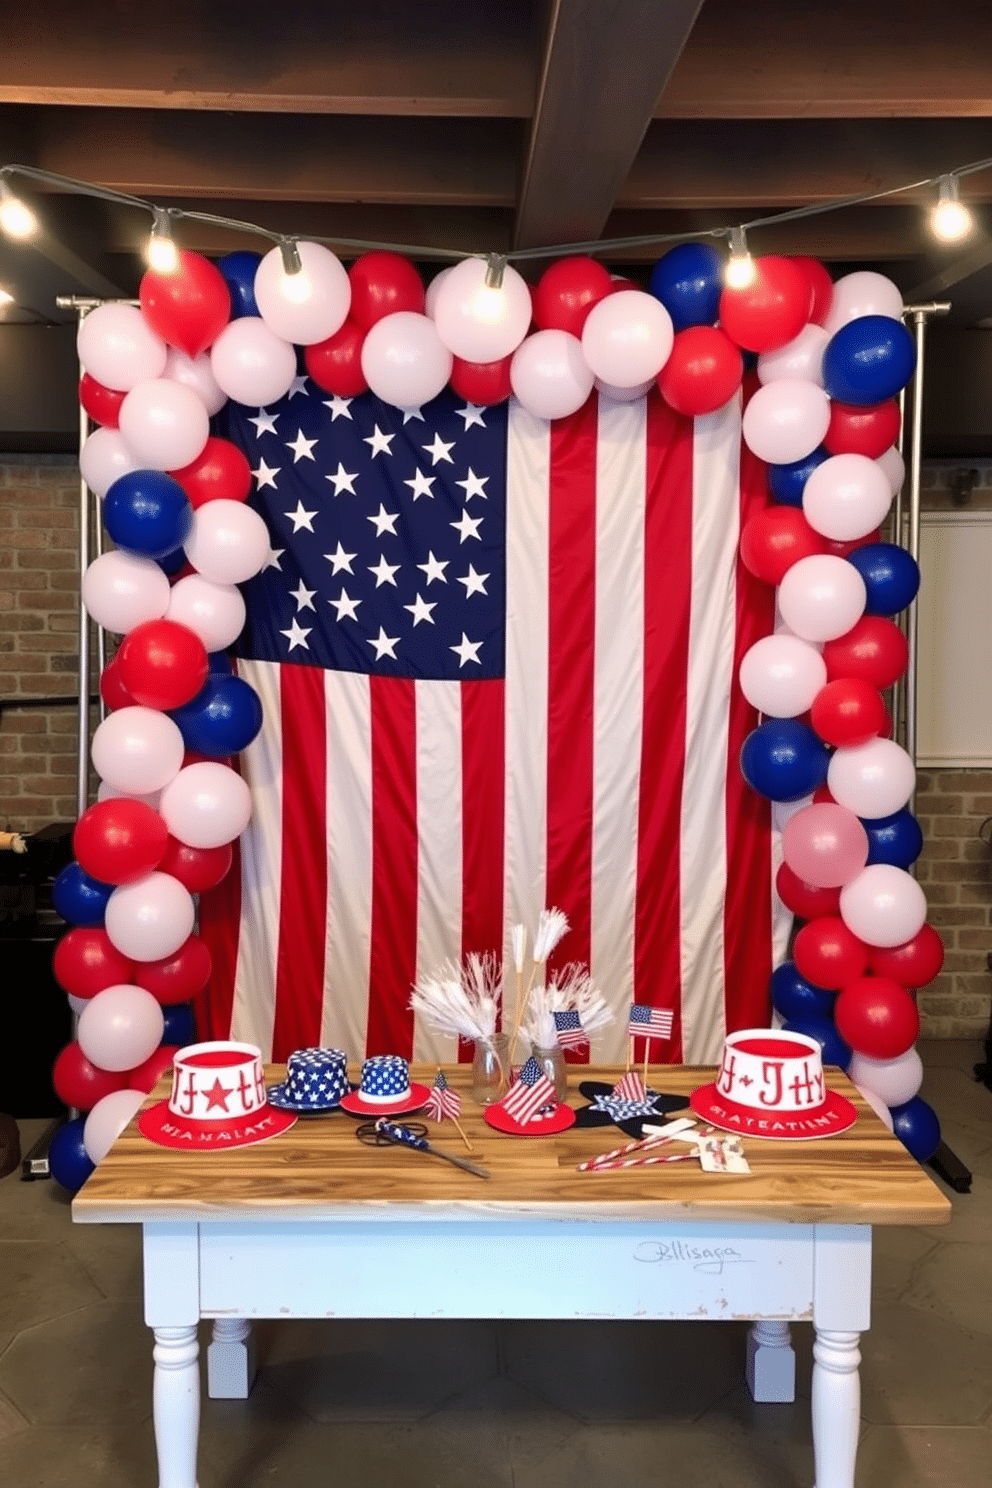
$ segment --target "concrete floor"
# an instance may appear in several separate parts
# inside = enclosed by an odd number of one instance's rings
[[[257,1326],[260,1375],[248,1401],[202,1401],[199,1488],[365,1483],[388,1488],[624,1488],[667,1483],[720,1488],[807,1488],[813,1483],[809,1403],[811,1328],[794,1327],[800,1392],[794,1405],[754,1405],[743,1384],[745,1326],[735,1324],[476,1323],[270,1323]],[[142,1324],[139,1234],[132,1226],[72,1226],[65,1194],[51,1181],[24,1183],[16,1173],[0,1182],[0,1484],[14,1488],[153,1488],[157,1481],[151,1428],[151,1338]],[[876,1230],[873,1328],[862,1340],[862,1431],[857,1488],[986,1488],[992,1478],[992,1092],[972,1080],[981,1045],[957,1040],[920,1045],[927,1072],[922,1092],[938,1110],[946,1142],[974,1174],[971,1194],[955,1195],[950,1227]],[[25,1151],[45,1123],[24,1122],[21,1133]]]

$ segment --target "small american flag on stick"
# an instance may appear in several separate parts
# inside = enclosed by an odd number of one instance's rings
[[[567,1009],[559,1011],[553,1011],[553,1017],[557,1040],[562,1049],[579,1049],[590,1041],[582,1027],[579,1013],[577,1009]]]
[[[673,1024],[673,1015],[672,1011],[634,1003],[631,1007],[628,1024],[628,1033],[632,1036],[641,1036],[649,1039],[656,1038],[667,1039],[671,1037]]]
[[[461,1095],[449,1086],[443,1071],[439,1070],[436,1076],[426,1104],[426,1112],[431,1119],[439,1122],[447,1118],[456,1120],[461,1111]]]
[[[507,1113],[520,1125],[525,1125],[545,1106],[557,1104],[555,1089],[553,1084],[544,1073],[536,1059],[532,1056],[523,1065],[516,1080],[500,1103]]]
[[[618,1100],[634,1102],[643,1102],[646,1098],[645,1086],[639,1074],[632,1070],[626,1073],[614,1087],[611,1093],[611,1097]]]

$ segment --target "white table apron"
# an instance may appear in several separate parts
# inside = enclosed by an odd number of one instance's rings
[[[215,1318],[208,1373],[211,1394],[244,1397],[251,1387],[250,1320],[254,1318],[490,1318],[754,1320],[748,1339],[747,1381],[756,1400],[792,1400],[794,1393],[794,1363],[788,1322],[810,1320],[815,1328],[812,1406],[816,1488],[853,1488],[860,1416],[859,1336],[870,1324],[871,1228],[851,1225],[558,1221],[512,1217],[423,1218],[412,1219],[168,1222],[143,1224],[145,1320],[155,1333],[154,1413],[160,1488],[195,1488],[199,1406],[198,1322]]]

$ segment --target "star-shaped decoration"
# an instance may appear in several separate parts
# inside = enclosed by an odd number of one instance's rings
[[[478,653],[483,641],[471,642],[463,631],[460,645],[448,647],[459,657],[460,668],[465,666],[468,661],[481,665]]]
[[[298,613],[304,609],[309,609],[313,611],[315,608],[312,601],[316,590],[310,590],[305,587],[301,578],[296,591],[289,591],[292,597],[296,600]]]
[[[266,486],[277,489],[275,477],[280,471],[280,467],[271,468],[262,458],[257,469],[251,471],[259,490]]]
[[[333,483],[335,496],[339,496],[344,491],[353,494],[357,494],[353,484],[359,472],[350,473],[345,471],[343,465],[339,460],[336,473],[325,475],[325,479]]]
[[[339,539],[335,553],[325,554],[324,556],[332,565],[332,574],[336,574],[342,570],[353,573],[351,562],[357,555],[353,552],[346,552]]]
[[[298,620],[294,619],[290,628],[279,632],[286,637],[289,643],[289,651],[291,652],[298,647],[309,651],[307,637],[311,632],[311,628],[303,628],[299,625]]]
[[[485,583],[491,574],[480,574],[475,571],[474,566],[470,564],[468,574],[464,576],[457,576],[457,581],[466,586],[466,598],[475,593],[487,594]]]
[[[440,434],[436,433],[434,439],[430,445],[423,446],[424,451],[431,456],[432,466],[436,466],[440,462],[454,463],[450,454],[455,442],[446,443],[440,439]]]
[[[460,543],[464,543],[469,538],[482,541],[478,530],[482,521],[482,517],[475,519],[471,518],[465,509],[458,521],[449,523],[460,534]]]
[[[432,612],[436,606],[436,602],[429,603],[424,600],[423,596],[417,593],[414,604],[404,606],[413,616],[413,622],[414,628],[423,621],[434,624]]]
[[[388,656],[392,659],[396,659],[394,648],[400,637],[389,637],[385,634],[384,629],[380,626],[378,637],[374,638],[369,638],[367,643],[376,650],[376,660],[381,660],[384,656]]]
[[[606,1082],[584,1081],[579,1084],[579,1092],[590,1104],[577,1110],[575,1126],[582,1128],[616,1125],[633,1140],[642,1138],[644,1123],[656,1123],[659,1117],[685,1109],[690,1105],[687,1097],[666,1094],[649,1089],[647,1095],[653,1104],[649,1114],[616,1117],[602,1104],[611,1098],[614,1086]]]
[[[291,399],[298,394],[308,396],[307,385],[307,377],[304,375],[299,375],[294,378],[288,392],[288,398]]]
[[[223,1087],[218,1076],[211,1087],[207,1088],[202,1092],[207,1098],[207,1111],[214,1107],[227,1112],[227,1101],[234,1092],[235,1087]]]
[[[264,408],[258,408],[258,415],[247,420],[256,427],[256,437],[260,437],[264,433],[277,434],[276,423],[279,415],[270,412]]]
[[[376,422],[373,435],[365,438],[363,442],[369,443],[371,452],[370,458],[375,459],[381,452],[391,456],[390,446],[396,435],[383,433]]]
[[[384,505],[380,502],[379,512],[372,516],[368,516],[367,520],[375,526],[377,535],[380,539],[387,530],[391,535],[396,535],[395,526],[399,514],[386,512]]]
[[[283,514],[293,523],[293,533],[297,532],[304,528],[313,533],[312,519],[317,515],[317,510],[308,511],[302,507],[302,501],[298,500],[297,506],[294,512],[287,512]]]
[[[432,551],[429,550],[427,562],[416,566],[425,573],[427,585],[436,580],[446,583],[447,581],[444,571],[449,564],[448,560],[441,561],[436,559]]]
[[[424,416],[420,408],[404,409],[403,416],[403,423],[404,427],[411,420],[425,421]]]
[[[343,398],[336,395],[329,400],[323,400],[325,406],[330,410],[332,424],[340,417],[344,417],[352,421],[352,416],[350,412],[351,398]]]
[[[281,572],[281,558],[286,550],[283,549],[270,549],[268,557],[262,571],[269,568],[274,568]]]
[[[387,583],[396,587],[395,575],[400,565],[389,565],[386,561],[384,555],[381,555],[377,566],[368,566],[370,572],[376,576],[376,589]]]
[[[343,586],[341,592],[337,599],[332,599],[327,602],[336,609],[336,619],[340,622],[346,617],[357,622],[357,607],[363,601],[349,597]]]
[[[465,407],[456,410],[457,414],[463,418],[465,432],[470,426],[477,425],[486,428],[483,416],[485,406],[468,403]]]
[[[459,486],[464,488],[466,501],[476,496],[487,499],[487,494],[483,488],[490,477],[486,476],[478,477],[470,466],[465,480],[454,482]]]
[[[413,479],[402,482],[411,488],[414,502],[421,496],[433,497],[432,486],[437,477],[427,477],[425,473],[417,469]]]
[[[294,464],[305,458],[313,461],[315,458],[312,452],[314,447],[318,441],[315,439],[309,440],[304,437],[300,429],[294,442],[286,441],[286,448],[294,452]]]

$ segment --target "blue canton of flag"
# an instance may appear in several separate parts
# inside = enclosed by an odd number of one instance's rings
[[[231,402],[220,417],[221,431],[249,452],[255,488],[249,502],[267,520],[273,551],[267,568],[243,587],[249,619],[235,650],[237,655],[383,676],[452,680],[496,678],[504,674],[506,406],[484,409],[463,403],[447,390],[421,410],[403,413],[367,395],[355,398],[325,397],[311,380],[301,375],[282,401],[253,412]]]

